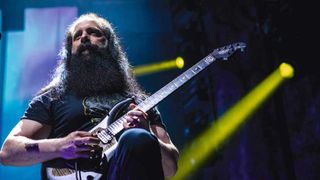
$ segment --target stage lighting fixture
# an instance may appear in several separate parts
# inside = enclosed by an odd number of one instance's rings
[[[153,73],[161,72],[162,71],[166,71],[172,69],[177,69],[175,68],[182,69],[184,66],[184,59],[180,56],[175,59],[172,60],[162,61],[158,63],[149,64],[145,65],[138,66],[134,68],[133,69],[134,74],[137,76],[141,76]]]

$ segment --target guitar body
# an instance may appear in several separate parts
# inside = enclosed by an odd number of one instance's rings
[[[115,134],[109,133],[110,137],[108,137],[108,142],[106,143],[100,142],[99,146],[101,147],[101,152],[96,153],[94,157],[89,159],[85,158],[81,158],[73,160],[63,160],[64,166],[63,168],[49,167],[46,168],[46,171],[48,179],[57,180],[65,180],[76,179],[76,175],[78,179],[98,179],[103,175],[97,172],[102,172],[103,168],[107,168],[109,160],[113,156],[115,148],[117,147],[117,139],[120,135],[120,133],[117,133],[117,137]],[[127,110],[130,103],[134,102],[133,98],[128,98],[116,104],[110,111],[109,115],[104,118],[101,122],[89,131],[94,134],[98,134],[100,131],[105,130],[108,126],[114,122],[114,120],[123,115]]]
[[[67,168],[47,168],[46,170],[47,174],[47,178],[50,180],[63,180],[82,179],[92,179],[97,180],[101,178],[102,174],[94,172],[86,171],[81,171],[81,173],[77,172],[74,170]]]

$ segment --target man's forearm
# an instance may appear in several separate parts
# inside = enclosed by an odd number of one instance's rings
[[[179,155],[179,153],[175,146],[171,144],[167,144],[159,140],[160,149],[161,151],[162,161],[162,165],[165,177],[171,177],[176,173],[177,169],[177,163]]]
[[[5,165],[22,166],[30,165],[42,162],[56,158],[60,156],[58,149],[60,139],[52,139],[34,140],[21,136],[14,136],[7,139],[0,153],[0,160],[1,164]]]

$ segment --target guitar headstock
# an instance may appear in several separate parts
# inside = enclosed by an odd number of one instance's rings
[[[220,48],[215,49],[212,53],[212,54],[214,57],[214,58],[218,59],[222,58],[223,60],[227,60],[236,50],[240,49],[242,52],[246,46],[246,44],[242,42],[238,42],[238,43],[231,44]]]

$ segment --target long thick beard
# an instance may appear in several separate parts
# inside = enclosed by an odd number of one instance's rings
[[[99,47],[94,45],[88,44],[81,45],[75,55],[72,55],[67,64],[68,73],[67,82],[67,89],[73,93],[79,96],[89,96],[106,93],[110,94],[112,93],[125,91],[127,87],[125,79],[124,72],[116,60],[112,58],[110,54],[106,48],[97,48]],[[87,54],[83,53],[87,49]]]

